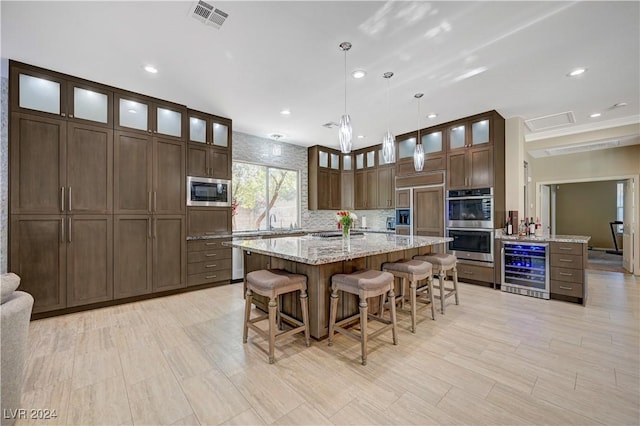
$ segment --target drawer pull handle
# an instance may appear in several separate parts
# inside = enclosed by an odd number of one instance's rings
[[[210,264],[212,265],[207,265],[204,267],[209,268],[215,267],[218,265],[214,264]]]
[[[567,290],[572,290],[572,287],[560,286],[559,287],[560,289]]]
[[[572,250],[572,248],[570,247],[559,247],[559,249],[564,250]]]
[[[571,273],[561,272],[558,274],[565,276],[573,276],[573,274]]]
[[[218,255],[214,253],[212,254],[205,254],[206,257],[212,257]]]
[[[211,235],[215,234],[215,232],[205,232],[206,235]]]
[[[211,276],[206,276],[207,279],[214,278],[218,277],[216,276],[218,275],[209,275]]]
[[[570,259],[558,259],[562,262],[566,262],[571,263],[574,261]]]
[[[215,245],[218,243],[212,242],[210,243],[205,243],[206,246],[210,246]]]

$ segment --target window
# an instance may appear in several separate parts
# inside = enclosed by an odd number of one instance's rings
[[[298,228],[300,223],[299,192],[299,173],[297,171],[249,163],[233,162],[233,230],[239,231],[246,230],[264,230],[278,228]]]
[[[616,221],[623,221],[624,215],[624,182],[618,182],[616,186],[617,186],[616,209]],[[617,225],[617,233],[623,233],[623,225]]]

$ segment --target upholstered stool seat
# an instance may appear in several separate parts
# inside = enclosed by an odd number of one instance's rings
[[[432,319],[435,319],[435,310],[433,300],[432,271],[432,267],[431,263],[416,259],[410,260],[405,259],[394,262],[384,263],[382,266],[383,271],[390,272],[396,277],[401,279],[401,289],[402,307],[404,304],[406,282],[409,281],[409,287],[411,311],[411,331],[415,333],[417,306],[417,283],[422,280],[427,280],[427,284],[422,288],[426,296],[426,303],[431,306]],[[390,300],[391,304],[394,301]]]
[[[433,273],[438,275],[439,281],[439,285],[433,285],[434,288],[439,290],[440,295],[434,297],[440,299],[441,305],[441,311],[444,316],[445,310],[445,301],[447,297],[455,296],[455,304],[459,305],[458,287],[457,268],[457,258],[455,255],[443,253],[434,253],[434,254],[414,256],[413,259],[420,260],[431,263],[433,266]],[[448,271],[452,271],[453,279],[453,288],[445,288],[445,281]]]
[[[362,364],[366,366],[367,354],[367,340],[377,336],[390,329],[392,330],[393,344],[397,344],[396,310],[395,304],[391,303],[389,320],[377,316],[369,315],[367,299],[388,293],[389,300],[395,300],[394,287],[394,276],[388,272],[369,270],[363,270],[348,274],[337,274],[332,277],[332,287],[330,311],[329,336],[329,347],[333,344],[334,330],[361,343],[361,354]],[[342,291],[359,296],[359,313],[344,319],[336,323],[338,300],[338,291]],[[369,319],[381,322],[386,325],[369,335],[367,331],[367,323]],[[360,333],[358,334],[345,328],[349,324],[360,318]]]
[[[269,270],[259,270],[248,273],[246,277],[245,315],[243,333],[243,344],[247,341],[249,327],[269,341],[269,363],[275,363],[275,340],[281,338],[304,331],[306,347],[310,345],[310,338],[308,312],[307,279],[305,275],[293,274],[282,270],[273,269]],[[301,321],[281,312],[278,303],[279,295],[300,291],[300,298],[303,321]],[[269,298],[268,314],[250,319],[253,292]],[[276,318],[294,325],[292,329],[276,333]],[[255,325],[256,323],[268,319],[269,325],[267,332]]]

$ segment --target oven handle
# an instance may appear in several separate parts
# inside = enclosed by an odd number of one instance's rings
[[[491,201],[493,200],[493,196],[470,196],[466,197],[446,197],[446,200],[470,200],[485,199]]]
[[[493,238],[494,231],[493,229],[483,228],[474,228],[454,227],[447,227],[446,230],[461,231],[471,231],[478,232],[491,233]]]

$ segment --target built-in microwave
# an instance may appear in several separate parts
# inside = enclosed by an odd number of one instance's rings
[[[231,207],[231,181],[227,180],[188,176],[187,179],[187,206]]]

